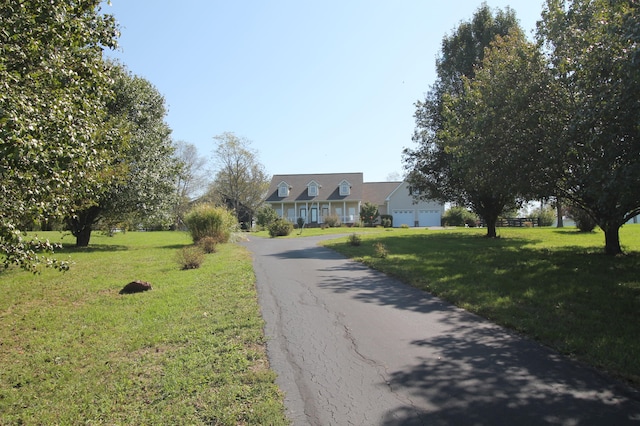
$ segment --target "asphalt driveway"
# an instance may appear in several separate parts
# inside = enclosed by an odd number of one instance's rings
[[[253,254],[260,305],[266,324],[267,347],[271,366],[278,375],[277,383],[284,392],[288,414],[295,425],[612,425],[640,424],[640,395],[635,391],[590,369],[574,363],[535,343],[517,336],[489,322],[317,245],[321,237],[289,239],[252,238],[245,245]]]

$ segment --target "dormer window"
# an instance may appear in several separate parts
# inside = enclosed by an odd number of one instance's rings
[[[285,182],[281,182],[278,186],[278,196],[281,197],[288,197],[290,188],[288,184]]]
[[[350,193],[351,185],[345,180],[344,180],[340,183],[339,192],[341,196],[346,196],[350,195]]]
[[[319,190],[319,186],[317,182],[313,181],[308,184],[308,196],[313,197],[314,197],[318,196]]]

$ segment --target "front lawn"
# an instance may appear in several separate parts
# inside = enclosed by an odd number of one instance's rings
[[[207,255],[201,269],[182,271],[175,260],[177,250],[191,243],[187,234],[175,232],[134,232],[108,237],[95,233],[90,247],[80,250],[67,245],[56,257],[70,257],[75,263],[67,274],[48,269],[36,276],[14,269],[0,272],[0,424],[146,424],[150,425],[201,424],[287,424],[281,394],[275,384],[275,375],[269,368],[264,348],[263,324],[257,302],[251,258],[246,250],[235,244],[219,245],[217,253]],[[144,293],[123,296],[117,293],[126,283],[138,279],[151,282],[153,289]],[[60,239],[59,233],[45,233],[50,239]],[[74,242],[70,236],[62,241],[70,245]]]
[[[347,237],[323,243],[328,247],[454,303],[459,306],[533,338],[566,354],[640,386],[640,225],[626,225],[621,230],[621,242],[627,255],[616,257],[603,256],[604,238],[602,232],[580,233],[573,228],[499,228],[500,239],[487,239],[485,229],[405,230],[396,229],[361,235],[362,246],[349,246]],[[387,257],[377,256],[375,243],[383,244],[387,252]]]

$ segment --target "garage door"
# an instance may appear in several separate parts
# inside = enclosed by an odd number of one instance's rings
[[[393,227],[399,227],[404,224],[413,227],[415,224],[414,214],[414,210],[392,210],[393,222]]]
[[[441,218],[439,210],[419,210],[418,213],[419,226],[428,227],[437,226],[441,226]]]

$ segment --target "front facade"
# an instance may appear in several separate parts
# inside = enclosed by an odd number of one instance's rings
[[[280,216],[296,224],[300,217],[308,224],[323,224],[327,216],[337,216],[340,222],[344,224],[353,224],[359,221],[359,214],[362,202],[362,195],[363,177],[362,173],[336,174],[274,175],[271,181],[266,201]]]
[[[342,173],[338,174],[310,174],[274,175],[265,201],[283,218],[295,224],[301,217],[307,225],[323,224],[328,216],[335,216],[343,224],[351,225],[360,222],[359,212],[365,201],[376,205],[380,214],[392,216],[393,227],[398,227],[402,225],[415,226],[440,226],[441,218],[444,213],[444,204],[433,201],[415,201],[410,187],[406,182],[385,182],[363,183],[363,173]]]

